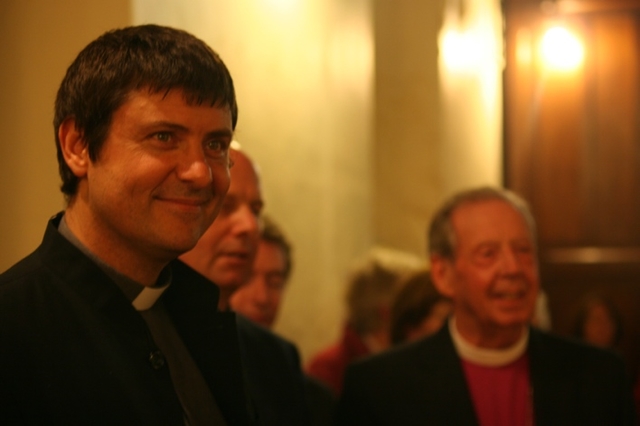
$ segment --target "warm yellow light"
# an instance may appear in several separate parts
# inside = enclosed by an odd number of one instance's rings
[[[451,71],[459,72],[472,71],[477,65],[481,58],[483,51],[480,39],[471,32],[465,32],[450,30],[444,33],[441,43],[441,50],[442,58],[446,67]]]
[[[288,16],[295,16],[295,12],[299,9],[299,4],[298,0],[263,0],[263,4],[269,8],[272,12],[276,12]]]
[[[542,39],[541,48],[542,57],[545,65],[548,68],[561,71],[569,71],[577,69],[582,63],[584,58],[584,49],[580,40],[573,34],[565,28],[557,26],[547,29]]]
[[[527,28],[522,28],[517,31],[516,36],[516,57],[517,61],[520,65],[527,66],[531,64],[533,56],[532,40],[532,36],[531,31]]]

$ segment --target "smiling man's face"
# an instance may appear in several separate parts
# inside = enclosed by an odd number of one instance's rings
[[[69,118],[60,125],[59,136],[65,161],[78,180],[78,189],[65,213],[65,220],[76,237],[98,257],[113,268],[145,285],[154,284],[158,272],[168,262],[195,246],[215,218],[222,205],[229,183],[229,147],[233,134],[231,114],[228,107],[189,104],[183,91],[175,89],[157,94],[141,88],[130,92],[121,106],[114,112],[106,138],[97,158],[93,161],[88,152],[87,143],[73,118]]]
[[[233,164],[231,171],[231,183],[219,214],[213,223],[198,242],[195,248],[180,257],[183,261],[214,282],[221,290],[220,307],[225,308],[229,297],[238,287],[246,283],[250,277],[259,239],[259,218],[263,205],[258,176],[250,159],[240,151],[232,150],[230,154]]]
[[[454,313],[458,329],[468,341],[479,346],[492,337],[503,335],[519,335],[532,318],[539,286],[537,260],[534,238],[524,217],[510,205],[500,200],[485,200],[463,204],[455,209],[451,217],[457,243],[454,260],[433,256],[431,260],[433,280],[440,292],[451,298],[454,304]]]

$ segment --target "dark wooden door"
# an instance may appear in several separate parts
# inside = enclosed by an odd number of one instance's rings
[[[596,292],[609,297],[620,309],[624,323],[622,350],[632,369],[637,369],[640,359],[640,1],[568,1],[547,2],[512,0],[503,2],[505,16],[506,64],[504,78],[505,112],[505,184],[525,197],[530,203],[538,222],[543,286],[548,294],[554,330],[569,335],[580,300],[588,294]],[[551,25],[561,25],[577,36],[584,46],[584,61],[574,69],[562,71],[548,69],[538,56],[538,45],[545,30]]]

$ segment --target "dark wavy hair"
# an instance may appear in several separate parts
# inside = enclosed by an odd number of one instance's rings
[[[66,163],[61,151],[58,129],[66,119],[73,118],[77,129],[82,135],[92,161],[96,161],[109,131],[113,114],[126,100],[132,90],[147,90],[151,93],[167,92],[177,87],[184,92],[186,102],[193,106],[206,103],[223,107],[228,105],[232,118],[232,125],[235,130],[238,115],[234,86],[230,73],[218,55],[202,41],[185,31],[157,25],[142,25],[109,31],[92,42],[83,49],[69,67],[58,91],[55,103],[54,127],[60,176],[62,180],[61,189],[67,200],[77,192],[78,180]]]
[[[290,242],[282,230],[270,216],[264,214],[261,218],[261,232],[260,236],[261,240],[276,245],[281,251],[285,261],[284,277],[285,281],[289,278],[293,265],[292,252],[293,250]]]

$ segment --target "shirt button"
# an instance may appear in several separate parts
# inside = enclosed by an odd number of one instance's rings
[[[165,362],[166,363],[164,355],[159,351],[155,351],[150,353],[149,360],[151,364],[153,369],[158,370],[165,366]]]

